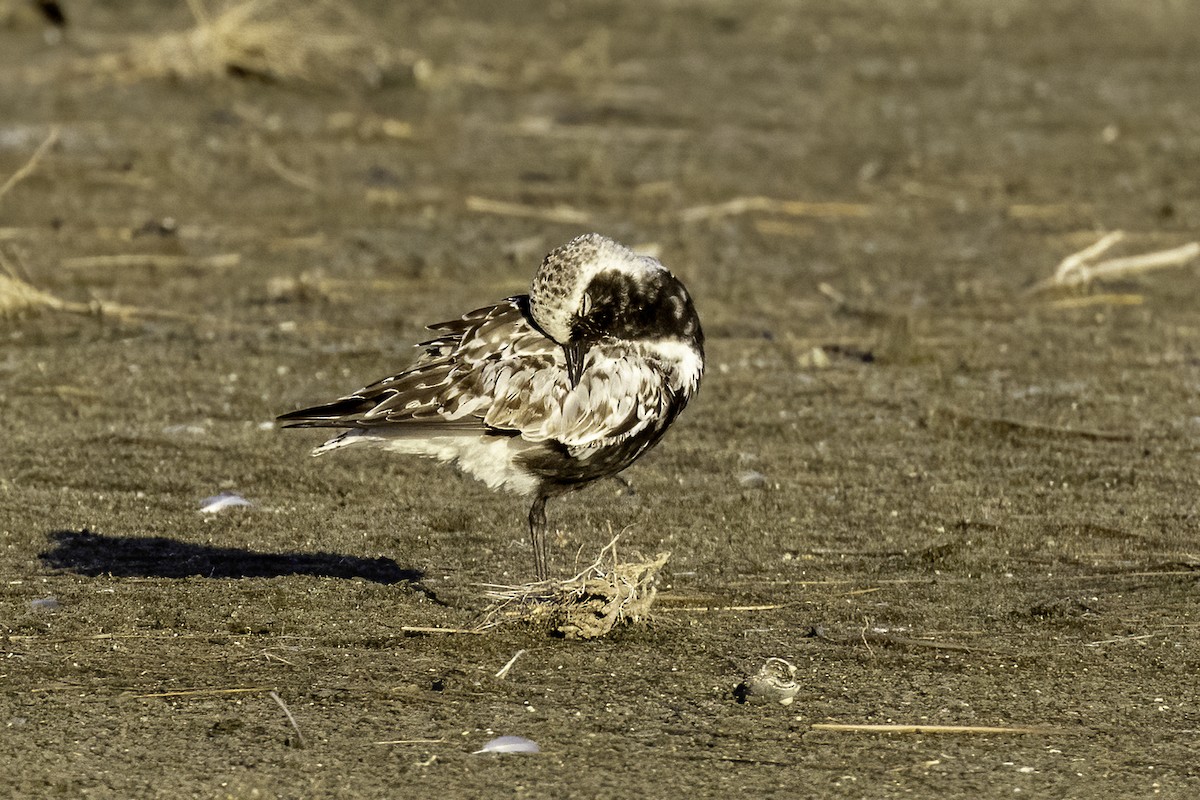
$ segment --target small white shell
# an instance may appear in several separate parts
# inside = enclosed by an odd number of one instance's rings
[[[801,688],[795,679],[797,668],[785,659],[772,657],[768,659],[756,674],[749,677],[735,689],[734,694],[739,702],[748,703],[777,702],[782,705],[791,705]]]
[[[739,474],[738,478],[738,482],[743,488],[758,489],[764,489],[769,487],[769,479],[764,473],[753,470],[747,470]]]
[[[490,753],[537,753],[541,751],[537,743],[523,737],[507,735],[495,738],[486,743],[481,749],[473,752],[473,754]]]
[[[219,494],[205,499],[201,503],[200,512],[212,514],[229,507],[240,506],[253,506],[253,503],[234,493],[230,492],[223,492]]]

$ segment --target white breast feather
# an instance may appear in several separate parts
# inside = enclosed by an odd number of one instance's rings
[[[486,484],[490,489],[503,489],[519,494],[529,495],[536,491],[540,481],[527,471],[518,467],[515,462],[520,453],[534,445],[517,437],[504,437],[469,435],[435,435],[423,437],[390,436],[386,432],[363,429],[350,431],[313,450],[314,456],[349,445],[367,445],[398,453],[435,458],[444,463],[456,463],[464,472]]]

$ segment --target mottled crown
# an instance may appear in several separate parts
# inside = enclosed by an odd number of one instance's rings
[[[567,344],[572,338],[572,324],[579,314],[585,292],[594,277],[603,272],[614,271],[637,277],[664,269],[656,260],[638,255],[628,248],[600,234],[591,233],[579,236],[549,253],[543,261],[534,278],[530,292],[530,309],[535,322],[551,338],[560,344]]]

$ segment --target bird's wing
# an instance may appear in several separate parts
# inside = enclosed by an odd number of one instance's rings
[[[644,359],[607,353],[599,346],[590,352],[579,384],[572,386],[567,375],[565,359],[560,348],[548,359],[525,359],[499,362],[488,367],[487,382],[493,387],[491,403],[484,414],[484,421],[490,428],[518,431],[523,438],[532,441],[557,441],[570,448],[583,448],[615,444],[659,423],[672,399],[662,374],[654,365]]]
[[[419,345],[424,351],[412,367],[327,405],[297,411],[279,418],[293,427],[387,428],[390,436],[491,432],[516,434],[531,442],[556,441],[570,448],[585,448],[617,443],[659,423],[673,399],[660,370],[652,362],[614,346],[596,345],[589,352],[581,379],[575,386],[569,380],[563,348],[542,334],[529,318],[527,297],[519,296],[466,314],[462,318],[430,327],[441,335]]]
[[[411,368],[370,385],[336,401],[286,414],[278,418],[290,427],[341,427],[360,428],[391,427],[391,434],[428,434],[433,427],[442,432],[481,432],[487,428],[483,418],[491,399],[482,372],[488,364],[500,360],[550,357],[559,347],[540,333],[529,320],[527,297],[517,296],[468,313],[459,319],[430,326],[440,336],[418,345],[423,351]]]
[[[477,363],[502,352],[538,352],[554,347],[553,343],[540,332],[533,323],[527,294],[508,297],[499,303],[471,311],[458,319],[429,325],[428,329],[440,335],[416,346],[424,350],[416,364],[434,363],[449,358],[468,363]]]

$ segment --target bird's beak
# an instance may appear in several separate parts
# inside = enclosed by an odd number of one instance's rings
[[[581,378],[587,354],[588,346],[587,341],[579,340],[563,345],[565,356],[568,376],[571,386],[577,386]]]

